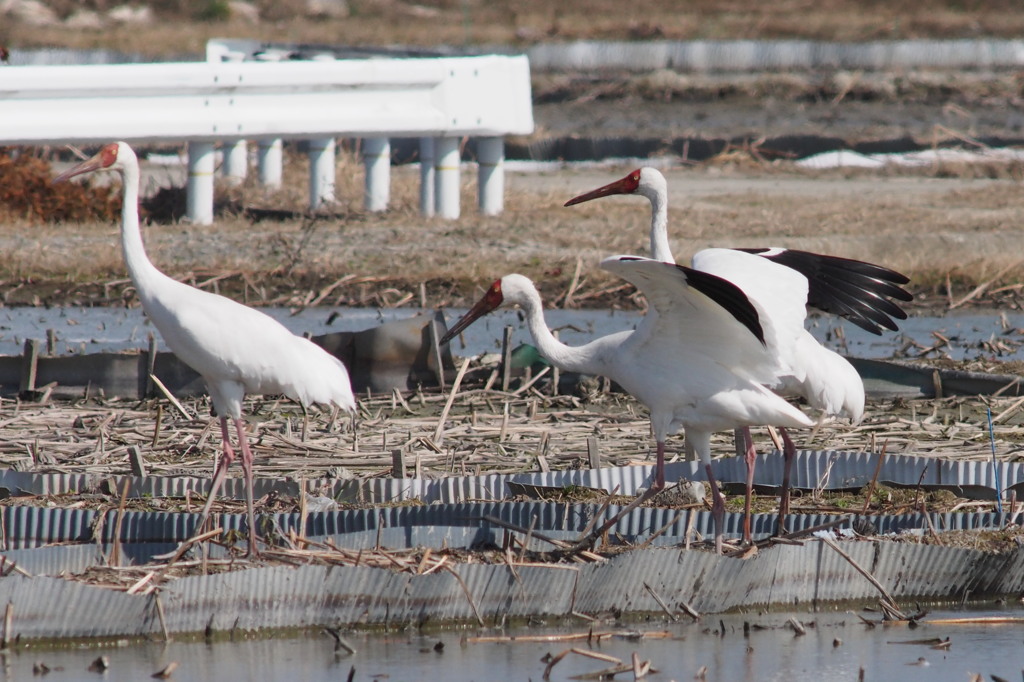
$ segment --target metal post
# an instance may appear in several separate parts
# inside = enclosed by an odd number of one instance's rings
[[[188,142],[188,155],[189,173],[187,187],[187,217],[193,224],[207,225],[213,223],[215,157],[213,144],[205,142]]]
[[[452,137],[437,137],[435,141],[435,147],[436,157],[435,161],[436,179],[435,207],[438,215],[446,219],[457,219],[460,214],[460,170],[459,139]]]
[[[421,137],[419,143],[420,169],[420,209],[422,214],[429,217],[435,215],[435,143],[433,137]]]
[[[310,210],[315,211],[335,200],[335,142],[334,138],[309,139],[310,179]]]
[[[486,137],[477,139],[476,147],[478,159],[478,201],[479,211],[485,215],[499,215],[503,210],[504,176],[504,146],[502,137]]]
[[[226,141],[222,145],[223,160],[222,165],[222,174],[231,185],[240,185],[245,180],[248,170],[248,148],[245,140]]]
[[[388,138],[363,138],[362,143],[362,155],[365,174],[365,189],[364,206],[367,211],[373,212],[386,210],[389,202],[390,186],[390,144]]]
[[[279,137],[275,139],[263,139],[259,140],[257,157],[259,180],[262,185],[269,188],[280,188],[282,184],[282,168],[283,164],[282,141]]]

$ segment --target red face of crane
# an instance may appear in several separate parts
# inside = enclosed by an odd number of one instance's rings
[[[640,168],[630,173],[622,179],[571,199],[563,205],[567,207],[602,197],[618,194],[630,194],[635,192],[639,186],[641,175]]]
[[[501,279],[495,281],[480,300],[460,319],[449,330],[441,339],[439,343],[443,344],[447,343],[471,325],[474,321],[499,307],[503,302],[503,297]]]
[[[82,174],[108,168],[114,164],[117,160],[119,146],[118,143],[110,143],[102,148],[97,154],[90,158],[63,172],[54,179],[55,183],[64,181],[72,177]]]

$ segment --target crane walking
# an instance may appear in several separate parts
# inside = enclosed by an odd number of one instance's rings
[[[862,418],[865,400],[863,382],[854,367],[845,358],[818,343],[804,327],[807,306],[842,316],[869,332],[880,335],[882,328],[898,330],[895,319],[906,319],[906,313],[892,299],[909,302],[913,296],[900,286],[910,281],[905,276],[888,268],[860,261],[802,251],[771,247],[746,249],[706,248],[692,256],[693,269],[717,275],[737,285],[752,302],[766,328],[766,345],[779,371],[766,385],[781,395],[803,397],[811,407],[831,416],[845,415],[855,423]],[[569,200],[565,207],[608,196],[636,194],[648,198],[651,208],[650,247],[653,259],[674,264],[675,260],[668,238],[668,188],[662,172],[645,166],[631,172],[623,178]],[[748,426],[737,430],[737,439],[744,443],[748,470],[745,509],[744,540],[750,541],[750,503],[756,455]],[[790,472],[796,448],[782,425],[784,467],[779,522],[780,533],[788,513]],[[750,260],[749,255],[760,256],[761,263]]]
[[[228,419],[234,422],[245,483],[250,556],[258,554],[253,495],[253,456],[246,438],[242,410],[245,393],[284,394],[305,406],[316,403],[334,406],[352,412],[356,405],[345,364],[311,341],[296,335],[268,315],[225,297],[191,287],[167,276],[154,266],[145,252],[140,229],[138,210],[140,170],[136,154],[126,142],[114,142],[103,147],[97,154],[60,174],[55,182],[93,171],[113,171],[121,174],[123,187],[121,239],[126,266],[144,310],[169,347],[180,359],[202,376],[220,424],[223,454],[216,465],[208,498],[201,513],[199,528],[205,523],[217,493],[236,454],[229,440]]]
[[[775,366],[765,346],[765,334],[755,308],[739,288],[720,277],[682,266],[635,256],[613,256],[602,261],[601,266],[635,285],[651,303],[648,311],[635,330],[614,333],[574,348],[558,341],[545,324],[541,296],[529,278],[513,273],[495,281],[483,296],[440,340],[445,344],[479,318],[502,305],[518,305],[524,310],[528,328],[540,353],[561,370],[607,376],[648,407],[658,455],[651,490],[664,488],[665,440],[669,434],[685,427],[687,451],[700,457],[712,490],[712,511],[716,526],[716,550],[721,553],[725,503],[711,470],[710,441],[712,432],[748,425],[776,424],[794,427],[812,426],[812,419],[764,386],[774,375]]]

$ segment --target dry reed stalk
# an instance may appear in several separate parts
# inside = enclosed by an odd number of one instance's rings
[[[354,430],[328,431],[328,413],[311,412],[307,443],[284,435],[286,420],[278,415],[293,409],[281,402],[276,412],[261,400],[251,400],[246,410],[264,421],[253,425],[256,475],[262,477],[306,478],[313,489],[328,480],[328,472],[342,466],[360,478],[378,476],[391,467],[391,447],[400,443],[407,457],[418,458],[423,476],[450,475],[455,462],[482,473],[527,471],[535,459],[538,440],[548,433],[545,457],[552,470],[573,467],[588,457],[588,439],[599,435],[603,465],[622,466],[638,460],[647,463],[649,426],[642,414],[628,414],[632,399],[614,394],[594,397],[589,404],[570,396],[511,396],[507,393],[460,389],[449,410],[442,453],[434,441],[440,411],[449,395],[419,393],[418,404],[403,399],[405,406],[390,395],[362,399]],[[183,419],[176,410],[163,412],[159,444],[152,448],[154,406],[163,403],[91,399],[77,403],[57,402],[44,406],[0,402],[0,465],[35,471],[112,476],[130,475],[129,448],[143,449],[151,476],[192,476],[199,485],[209,474],[213,420]],[[896,414],[888,403],[870,406],[866,420],[855,429],[832,425],[820,431],[821,445],[837,450],[870,451],[871,439],[887,439],[886,453],[983,461],[990,457],[986,435],[971,416],[985,406],[975,398],[937,401],[913,401]],[[1024,431],[1017,411],[1008,413],[994,428],[999,459],[1011,458]],[[717,456],[732,452],[729,434],[715,434],[712,447]],[[995,413],[1006,413],[1020,397],[989,399]],[[105,460],[97,461],[93,456],[100,427],[105,433]],[[208,408],[204,399],[183,402],[186,412],[203,413]],[[910,420],[903,416],[908,410],[936,416]],[[235,501],[217,501],[226,509],[234,509]],[[536,419],[528,418],[531,404],[536,406]],[[130,499],[128,509],[137,509],[140,501]],[[451,415],[472,415],[472,419],[450,419]],[[669,449],[681,447],[675,438]],[[36,463],[26,454],[36,452]]]
[[[570,308],[573,304],[573,296],[580,283],[580,276],[583,264],[583,260],[581,256],[578,256],[572,278],[563,298],[561,308]]]
[[[465,638],[466,643],[509,643],[513,642],[542,643],[599,640],[610,639],[616,635],[611,632],[601,632],[597,633],[589,631],[585,632],[543,635],[522,635],[470,636]]]
[[[453,383],[450,393],[439,418],[437,427],[434,433],[433,442],[439,445],[442,443],[445,421],[460,387],[463,378],[470,363],[470,359],[466,358],[462,364]]]
[[[876,486],[878,476],[880,472],[885,455],[886,450],[888,443],[887,439],[883,444],[879,454],[874,473],[865,496],[865,501],[861,513],[865,515],[870,505],[871,497]],[[874,439],[872,436],[872,443],[874,443]]]
[[[579,571],[579,566],[574,565],[553,563],[533,562],[514,562],[512,565],[518,568],[526,567],[539,568],[562,570]],[[598,558],[602,561],[606,560],[603,556]]]
[[[580,680],[586,680],[595,679],[600,680],[613,678],[620,673],[633,672],[633,665],[630,663],[615,666],[596,671],[574,675],[569,679]]]
[[[565,658],[571,651],[571,649],[567,649],[554,656],[547,659],[545,669],[542,676],[542,679],[546,680],[550,679],[550,674],[555,665]]]
[[[847,561],[850,565],[860,573],[881,593],[882,597],[881,603],[897,614],[901,614],[892,597],[887,591],[867,570],[862,567],[847,553],[839,547],[837,543],[827,536],[821,536],[821,541],[828,545]],[[899,619],[906,620],[906,616]]]
[[[139,593],[156,575],[156,571],[148,571],[146,574],[125,591],[128,595]],[[151,587],[142,594],[148,594],[155,589]]]
[[[177,549],[167,557],[152,557],[156,559],[168,558],[167,563],[158,573],[154,580],[155,583],[160,580],[180,559],[191,547],[195,545],[218,536],[222,533],[222,529],[216,528],[209,531],[193,537],[181,543]]]
[[[12,638],[14,616],[13,603],[9,602],[8,603],[5,608],[3,634],[1,639],[0,637],[0,649],[7,649]]]
[[[111,564],[116,565],[120,564],[121,534],[122,524],[127,503],[128,493],[130,486],[130,480],[126,477],[123,483],[121,497],[117,512],[117,516],[114,528],[113,546],[108,561]]]
[[[176,397],[172,394],[170,392],[160,379],[154,374],[150,374],[149,377],[152,382],[158,387],[161,392],[185,419],[191,419],[191,417]]]
[[[605,662],[617,664],[621,665],[624,662],[619,658],[612,655],[586,649],[581,649],[574,647],[569,649],[570,652],[586,657]]]
[[[1010,271],[1019,267],[1024,261],[1018,261],[1007,265],[998,271],[996,275],[981,283],[959,300],[949,306],[951,310],[962,306],[978,297],[987,289]]]
[[[673,621],[678,621],[678,617],[665,603],[658,593],[644,580],[643,586],[651,595],[668,617]]]
[[[449,566],[445,566],[445,570],[453,575],[462,589],[473,612],[476,619],[480,626],[484,626],[484,622],[476,606],[468,587],[465,582],[456,570]]]
[[[970,617],[958,618],[928,619],[927,623],[930,625],[966,625],[971,624],[990,625],[1013,624],[1024,624],[1024,617],[1008,616],[994,616],[992,617]]]

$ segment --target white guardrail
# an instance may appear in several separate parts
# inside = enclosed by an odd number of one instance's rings
[[[532,133],[533,127],[529,66],[526,56],[488,56],[437,58],[383,58],[271,62],[229,61],[233,55],[212,45],[206,62],[65,66],[29,66],[0,68],[0,145],[90,144],[121,140],[139,143],[188,142],[188,216],[195,224],[212,223],[216,144],[222,146],[222,174],[235,179],[244,177],[248,167],[247,141],[256,141],[260,181],[269,186],[281,184],[281,139],[309,139],[310,171],[310,208],[315,210],[334,200],[335,137],[360,137],[366,176],[365,208],[374,212],[386,209],[389,199],[390,137],[420,138],[422,213],[452,219],[459,217],[460,141],[465,135],[477,138],[479,209],[486,214],[498,214],[504,207],[504,135]]]

